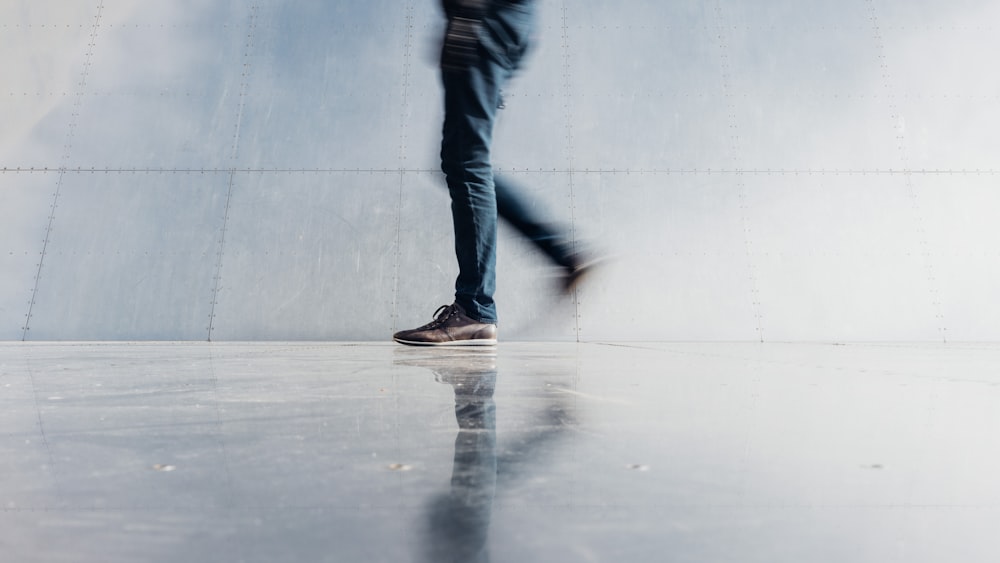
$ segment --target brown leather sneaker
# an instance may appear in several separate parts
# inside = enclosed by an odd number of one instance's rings
[[[440,307],[435,313],[435,319],[430,323],[415,329],[397,332],[393,337],[396,342],[407,345],[422,346],[491,346],[497,344],[497,328],[495,324],[480,323],[468,317],[460,306],[455,304]]]

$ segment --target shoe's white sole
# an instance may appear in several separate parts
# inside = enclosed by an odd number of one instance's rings
[[[395,342],[406,345],[415,346],[453,347],[480,346],[497,346],[497,339],[492,339],[462,340],[457,341],[437,342],[430,342],[412,341],[394,338]]]

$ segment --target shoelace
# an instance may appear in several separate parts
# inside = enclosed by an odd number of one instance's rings
[[[454,305],[442,305],[434,312],[434,320],[421,328],[417,330],[427,330],[437,328],[453,316],[456,312]]]

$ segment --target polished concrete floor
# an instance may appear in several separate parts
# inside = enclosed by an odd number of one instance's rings
[[[503,343],[495,350],[421,349],[384,344],[2,343],[0,349],[0,560],[7,562],[338,562],[476,561],[511,562],[1000,562],[1000,344],[639,344]]]

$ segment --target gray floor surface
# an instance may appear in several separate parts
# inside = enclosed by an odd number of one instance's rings
[[[386,344],[282,343],[0,343],[0,558],[5,562],[328,561],[332,562],[481,561],[988,562],[1000,561],[1000,344],[848,344],[502,343],[496,350],[410,348]]]

